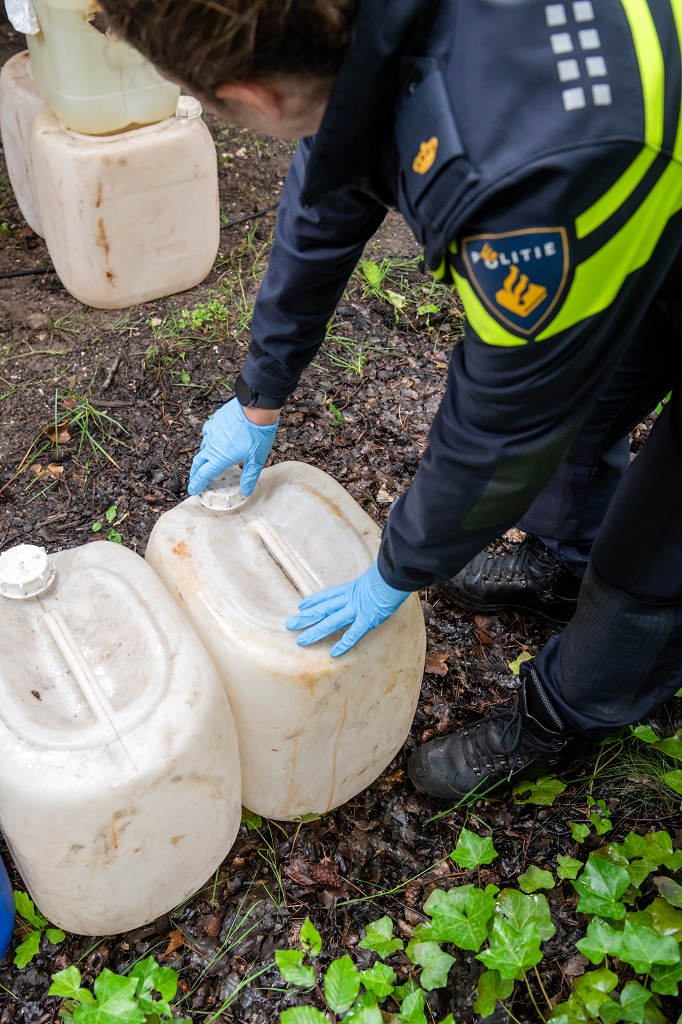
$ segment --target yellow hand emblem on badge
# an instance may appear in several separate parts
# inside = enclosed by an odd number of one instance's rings
[[[493,249],[487,241],[482,248],[480,253],[481,257],[484,261],[492,261],[496,260],[498,256],[498,252]]]
[[[547,296],[547,290],[544,286],[531,283],[527,275],[520,272],[517,266],[513,265],[500,290],[496,292],[495,297],[498,304],[518,316],[526,318]]]
[[[438,146],[438,141],[437,137],[433,137],[427,141],[420,144],[420,148],[418,153],[414,159],[412,167],[415,172],[422,175],[428,172],[433,165],[436,157]]]

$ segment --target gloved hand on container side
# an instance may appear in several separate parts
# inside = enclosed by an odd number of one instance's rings
[[[189,494],[194,495],[204,490],[214,477],[239,462],[244,462],[240,485],[243,496],[247,497],[253,492],[275,438],[279,422],[266,426],[259,426],[248,419],[239,401],[234,397],[220,408],[204,425],[202,430],[203,438],[200,449],[192,463],[188,488]]]
[[[390,617],[410,595],[410,592],[397,590],[386,583],[381,576],[376,561],[367,571],[353,581],[323,590],[307,597],[299,605],[300,614],[289,618],[286,622],[286,627],[292,630],[303,629],[307,630],[297,640],[298,645],[307,646],[347,626],[351,627],[330,650],[331,657],[338,657],[344,654],[368,633]]]

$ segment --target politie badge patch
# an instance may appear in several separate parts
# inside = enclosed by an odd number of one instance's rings
[[[466,238],[462,241],[462,252],[471,282],[481,299],[496,318],[519,334],[532,334],[547,318],[561,298],[568,275],[568,243],[564,228],[537,229],[496,234],[483,234]]]

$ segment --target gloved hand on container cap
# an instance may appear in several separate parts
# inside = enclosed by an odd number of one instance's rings
[[[202,444],[192,463],[188,488],[189,494],[194,495],[204,490],[214,477],[239,462],[244,462],[240,485],[243,494],[246,498],[253,492],[275,438],[279,422],[266,426],[259,426],[248,419],[239,401],[234,397],[224,405],[204,424]]]
[[[296,642],[302,646],[307,646],[347,626],[351,626],[330,651],[332,658],[343,655],[368,633],[390,617],[410,595],[410,591],[400,591],[387,584],[381,577],[376,561],[366,572],[353,581],[323,590],[307,597],[299,605],[299,615],[291,617],[285,622],[289,630],[306,629]]]

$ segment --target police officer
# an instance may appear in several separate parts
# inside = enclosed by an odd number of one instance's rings
[[[114,26],[148,56],[231,120],[283,137],[303,134],[283,190],[270,263],[255,306],[251,346],[232,398],[206,423],[188,488],[195,494],[228,465],[244,460],[243,492],[252,491],[275,437],[280,411],[318,348],[351,271],[388,208],[399,208],[424,248],[426,263],[438,280],[457,286],[466,312],[464,340],[453,349],[447,387],[414,482],[391,509],[377,562],[358,579],[308,597],[288,624],[304,646],[346,628],[330,653],[340,656],[399,607],[409,593],[438,582],[461,604],[472,609],[523,608],[569,625],[522,667],[518,702],[418,749],[409,765],[416,786],[448,802],[561,767],[577,755],[588,737],[601,737],[650,713],[682,686],[682,219],[681,0],[294,0],[285,6],[276,0],[104,0]],[[629,465],[628,432],[671,391],[643,452]],[[491,540],[518,522],[530,537],[506,555],[479,554]]]

